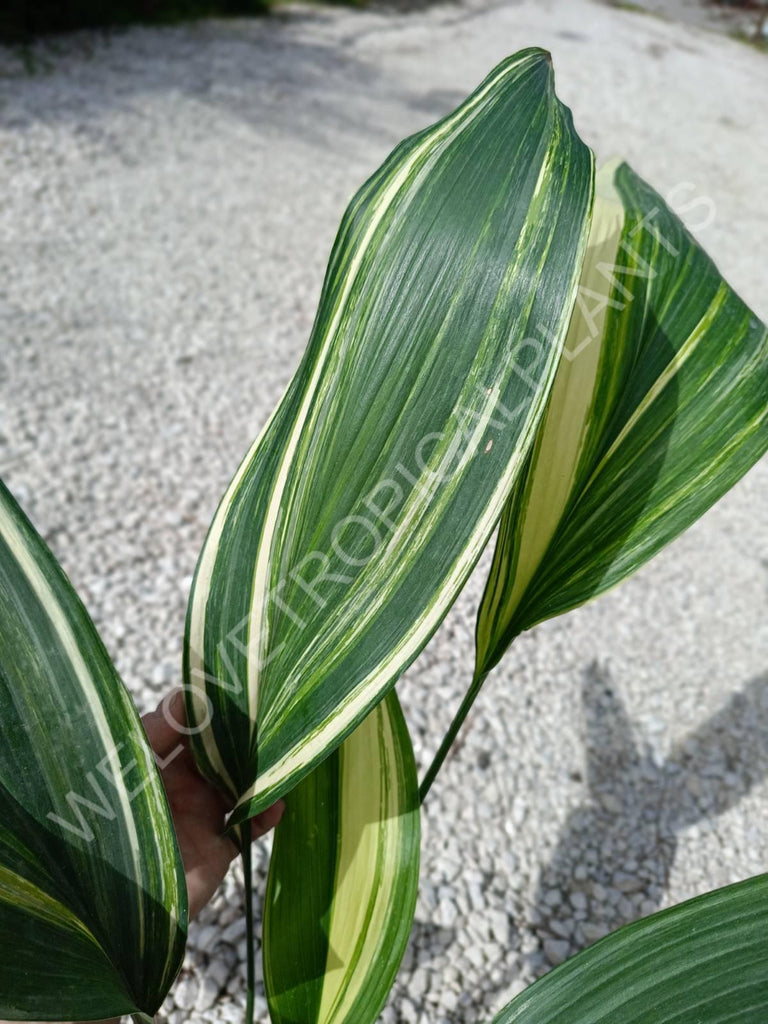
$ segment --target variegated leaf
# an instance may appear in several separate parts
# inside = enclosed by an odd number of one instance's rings
[[[263,935],[264,978],[273,1024],[373,1024],[384,1004],[407,944],[415,907],[419,874],[419,815],[416,770],[408,731],[395,692],[391,690],[346,740],[287,796],[285,815],[277,830],[268,879]]]
[[[187,901],[184,876],[163,788],[138,716],[84,608],[58,564],[4,486],[0,482],[0,1017],[6,1020],[84,1020],[137,1012],[147,1021],[161,1003],[181,964],[186,931]]]
[[[477,678],[481,677],[497,662],[514,636],[544,619],[568,611],[624,579],[705,512],[768,448],[768,331],[736,295],[666,203],[626,165],[606,167],[598,177],[590,240],[577,302],[561,362],[533,450],[504,511],[492,568],[479,613],[477,632]]]
[[[543,409],[574,301],[592,196],[592,156],[573,131],[570,114],[555,97],[549,55],[528,49],[503,62],[452,115],[401,144],[351,201],[333,249],[309,346],[290,387],[221,501],[197,568],[189,604],[185,656],[188,717],[203,730],[192,741],[201,770],[238,800],[233,825],[259,811],[297,782],[353,730],[423,647],[460,590],[500,515]]]
[[[621,928],[550,972],[520,995],[494,1018],[494,1024],[698,1024],[759,1024],[768,1019],[768,941],[768,875],[762,875],[704,895]]]

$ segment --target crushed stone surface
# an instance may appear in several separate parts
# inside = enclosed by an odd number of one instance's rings
[[[504,55],[533,43],[552,50],[560,95],[574,110],[577,129],[603,160],[622,154],[675,205],[743,297],[766,319],[768,57],[719,34],[625,10],[575,1],[440,5],[412,13],[290,6],[261,21],[220,21],[63,38],[32,50],[32,74],[15,51],[0,49],[0,462],[3,476],[54,550],[85,600],[128,687],[143,711],[179,681],[185,605],[195,561],[219,496],[297,365],[311,327],[328,252],[347,200],[398,140],[448,112]],[[620,924],[702,892],[765,870],[768,845],[768,468],[764,461],[693,528],[624,585],[585,607],[522,636],[486,685],[455,753],[432,791],[424,817],[422,881],[412,941],[381,1021],[432,1024],[485,1020],[541,973]],[[241,877],[235,868],[192,929],[184,970],[162,1012],[161,1024],[243,1020],[245,948]],[[471,676],[474,620],[487,556],[439,632],[399,686],[420,764],[427,764]],[[264,893],[270,842],[256,851],[257,892]],[[268,1020],[262,990],[257,1015]]]

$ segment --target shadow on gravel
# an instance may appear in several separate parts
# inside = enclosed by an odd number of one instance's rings
[[[660,765],[634,727],[608,675],[594,663],[586,673],[582,691],[584,713],[588,798],[569,815],[550,863],[542,869],[532,915],[549,963],[555,963],[625,923],[654,912],[661,903],[675,858],[678,833],[691,826],[714,819],[732,807],[768,775],[768,672],[752,680],[701,727],[676,745]]]
[[[367,36],[394,36],[409,24],[407,18],[383,16],[373,23],[362,14],[343,36],[330,24],[327,9],[303,8],[252,19],[204,20],[176,26],[86,31],[47,38],[19,51],[15,61],[0,53],[0,125],[20,129],[34,122],[76,124],[78,132],[100,136],[92,141],[110,145],[121,156],[120,140],[109,122],[110,115],[145,117],[146,106],[155,97],[182,98],[248,124],[272,143],[287,134],[315,147],[348,152],[375,140],[390,148],[403,134],[398,122],[403,106],[413,111],[413,131],[451,111],[464,95],[451,89],[413,92],[376,48],[356,45]]]

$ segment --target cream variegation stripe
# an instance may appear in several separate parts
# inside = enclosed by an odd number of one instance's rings
[[[0,864],[0,900],[5,902],[49,924],[78,933],[83,936],[95,946],[101,948],[92,933],[83,922],[64,905],[52,896],[28,880]]]
[[[407,664],[419,651],[439,623],[445,611],[442,595],[455,593],[467,578],[501,513],[506,496],[520,469],[549,390],[546,384],[538,393],[529,410],[527,422],[515,454],[509,461],[483,517],[478,522],[474,535],[421,620],[374,670],[369,673],[338,705],[333,718],[334,732],[340,737],[351,727],[364,709],[372,705],[391,681],[391,666]],[[296,778],[321,752],[326,742],[324,726],[305,738],[302,744],[264,771],[239,800],[232,819],[236,823],[266,806],[281,779]],[[350,643],[389,598],[387,579],[371,577],[367,599],[350,603],[345,629],[352,634]],[[466,448],[466,458],[475,455],[498,403],[498,393],[490,390]],[[404,518],[408,526],[419,518],[427,488],[414,486]],[[553,377],[561,347],[553,345],[549,355],[549,366],[543,377],[547,383]],[[579,278],[574,274],[571,285],[571,293],[563,310],[569,310],[575,301]],[[441,499],[461,484],[458,472],[441,494]],[[536,184],[536,195],[541,194],[545,179],[546,161]],[[295,699],[293,687],[285,685],[286,704]],[[388,554],[398,539],[408,535],[405,529],[389,542]],[[583,253],[587,245],[586,232],[580,246]],[[506,272],[509,279],[515,275],[513,266]],[[451,440],[446,439],[443,454],[450,448]],[[423,536],[429,535],[429,529],[424,525]]]
[[[619,582],[698,516],[768,448],[767,410],[768,331],[738,298],[671,211],[626,165],[609,167],[599,174],[593,237],[605,215],[605,176],[612,177],[612,204],[620,204],[621,246],[635,264],[620,269],[628,276],[614,279],[614,296],[626,296],[626,285],[634,285],[625,303],[605,314],[601,342],[609,358],[585,369],[587,381],[577,365],[590,348],[570,364],[563,358],[524,483],[509,500],[478,621],[477,674],[485,675],[517,633],[554,614],[562,613]],[[593,278],[600,253],[591,242],[581,283]],[[590,425],[591,393],[602,403],[601,422]],[[577,307],[565,350],[580,332]],[[594,435],[583,455],[581,439],[588,429]],[[568,408],[583,409],[582,422],[568,414]],[[616,425],[601,445],[600,430]],[[566,422],[559,435],[551,426]]]
[[[624,222],[624,208],[613,185],[613,164],[597,175],[592,220],[578,296],[548,403],[538,432],[521,504],[523,509],[522,526],[509,556],[513,561],[508,571],[514,582],[511,591],[496,595],[503,598],[505,609],[514,610],[547,549],[570,497],[588,434],[605,342],[603,329],[610,300],[605,268],[615,266]],[[488,611],[492,619],[500,613],[495,601]],[[598,302],[596,311],[591,304],[596,298]]]
[[[202,770],[240,798],[230,823],[233,827],[287,789],[349,734],[429,639],[478,558],[528,453],[565,336],[587,238],[594,162],[555,95],[547,54],[534,49],[506,60],[455,113],[401,145],[352,201],[336,239],[309,347],[270,431],[253,445],[217,511],[193,583],[185,647],[185,683],[200,689],[187,700],[191,720],[204,722],[212,705],[215,720],[191,741]],[[337,553],[337,525],[356,518],[369,491],[398,470],[429,437],[429,459],[398,488],[396,525],[387,524],[371,560],[353,563]],[[346,565],[364,566],[363,571],[322,568],[323,594],[319,600],[296,572],[311,555],[329,561],[332,549]],[[235,619],[237,678],[247,682],[247,695],[216,686]],[[530,376],[519,373],[532,335],[544,338]],[[494,434],[499,404],[516,410],[506,433]],[[454,433],[461,435],[462,457],[453,454]],[[392,374],[392,402],[386,407],[388,367]],[[449,460],[451,468],[443,478],[432,471]],[[352,472],[333,475],[347,459]]]
[[[401,908],[391,906],[388,872],[399,869],[398,776],[390,777],[395,759],[394,740],[384,707],[381,703],[341,747],[339,759],[340,817],[336,874],[328,934],[329,954],[317,1016],[318,1021],[345,1020],[368,974],[354,971],[358,963],[375,964],[385,922],[389,915],[401,912]]]
[[[618,449],[632,432],[641,418],[678,374],[688,360],[695,352],[700,343],[714,323],[730,293],[727,283],[723,281],[711,303],[703,315],[695,329],[659,376],[637,407],[612,444],[601,462],[596,468],[595,475],[599,472],[603,464],[613,457]]]
[[[439,503],[434,502],[435,478],[428,468],[412,489],[406,501],[399,509],[400,524],[384,549],[382,561],[385,569],[380,573],[369,572],[365,579],[365,592],[357,588],[341,614],[337,612],[334,633],[325,640],[321,638],[314,658],[319,661],[323,650],[331,657],[337,636],[343,636],[345,645],[352,646],[392,597],[393,580],[385,568],[401,558],[415,558],[428,543],[446,505],[461,485],[461,471],[470,459],[477,457],[488,427],[497,410],[500,397],[498,387],[485,389],[485,398],[470,436],[461,438],[464,447],[460,461],[452,472],[450,480],[441,486]],[[497,494],[508,490],[517,474],[528,449],[534,426],[546,401],[546,393],[557,363],[559,348],[552,345],[544,379],[545,385],[529,409],[527,422],[515,454],[508,462],[506,473],[499,486]],[[282,701],[275,701],[260,722],[261,735],[269,735],[271,722],[295,700],[303,665],[298,676],[289,676],[284,680]],[[486,543],[488,526],[498,520],[502,505],[497,502],[489,507],[487,514],[478,524],[475,540],[468,553],[470,563],[475,560]],[[534,211],[552,174],[551,164],[553,148],[542,162],[531,202]],[[455,433],[446,435],[433,451],[431,462],[437,467],[446,465],[459,432],[458,424]],[[360,685],[374,687],[378,677],[385,686],[388,665],[399,656],[412,657],[412,648],[400,648]],[[450,593],[452,586],[470,570],[464,564],[446,583],[440,594],[435,595],[435,616],[441,615],[440,595]],[[536,218],[531,214],[515,250],[516,257],[522,258],[528,244],[527,232],[533,231]],[[422,633],[413,638],[417,647],[436,628],[437,621],[429,618]],[[513,259],[506,271],[502,291],[514,281],[518,262]],[[572,282],[573,291],[563,309],[570,309],[578,286]],[[471,397],[470,391],[459,396],[458,409]],[[484,367],[482,344],[479,349],[476,365]],[[364,704],[352,705],[352,718]],[[542,255],[542,267],[549,253],[547,248]],[[335,725],[345,719],[334,718]],[[381,693],[381,684],[374,693]],[[516,353],[508,353],[512,360]]]
[[[288,1024],[300,1020],[309,1024],[370,1024],[378,1017],[407,945],[417,896],[419,871],[419,817],[416,771],[409,736],[395,693],[391,692],[365,719],[338,750],[292,791],[287,800],[288,834],[277,833],[268,881],[264,930],[264,975],[271,1019],[277,1024]],[[295,941],[306,935],[310,942],[307,958],[294,951]]]
[[[506,66],[477,93],[474,100],[444,120],[440,130],[428,134],[422,144],[413,150],[377,199],[370,221],[345,274],[335,308],[303,399],[284,450],[279,471],[275,481],[259,543],[254,572],[249,625],[248,692],[252,729],[257,721],[260,667],[268,650],[268,604],[271,562],[280,508],[293,459],[303,432],[312,430],[312,423],[307,421],[314,403],[317,416],[319,397],[332,391],[332,377],[321,387],[327,359],[332,349],[332,344],[345,310],[345,304],[370,244],[394,201],[407,183],[429,173],[430,168],[439,157],[442,146],[456,133],[463,131],[480,112],[482,102],[506,76],[519,75],[530,59]],[[535,195],[540,193],[548,168],[542,167]],[[416,497],[413,502],[413,515],[418,512],[419,501]]]
[[[41,568],[18,526],[11,507],[0,501],[0,533],[56,632],[62,649],[67,657],[85,698],[106,757],[121,745],[122,738],[113,734],[99,693],[66,614],[53,594]],[[127,789],[122,776],[118,776],[114,780],[131,854],[136,879],[144,877],[144,860]],[[138,900],[141,948],[144,948],[146,938],[143,903]]]
[[[435,593],[431,607],[414,627],[376,668],[372,671],[338,705],[333,718],[334,733],[341,738],[350,729],[362,711],[376,702],[391,681],[391,666],[408,664],[421,649],[446,612],[440,596],[458,592],[478,559],[501,513],[507,495],[521,464],[536,423],[536,414],[532,413],[516,457],[509,461],[506,473],[502,476],[484,515],[478,522],[476,531],[439,591]],[[321,725],[308,735],[299,747],[290,751],[262,774],[238,801],[231,820],[233,824],[246,819],[270,804],[273,789],[297,778],[322,751],[327,742],[325,725]],[[540,393],[540,405],[546,400],[546,390]],[[557,352],[553,347],[552,368],[553,373]]]
[[[208,717],[208,705],[205,689],[206,674],[205,667],[205,642],[206,608],[221,538],[231,506],[250,465],[251,460],[286,398],[287,392],[269,417],[231,481],[218,507],[204,544],[195,574],[190,596],[190,610],[188,620],[187,654],[189,665],[188,696],[190,700],[189,708],[191,721],[198,723],[205,722]],[[206,728],[197,736],[215,773],[232,794],[236,795],[237,789],[221,756],[212,731]]]

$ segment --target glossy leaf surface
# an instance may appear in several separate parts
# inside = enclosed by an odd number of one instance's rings
[[[56,561],[7,490],[0,483],[0,1017],[9,1020],[84,1020],[137,1012],[152,1014],[159,1007],[181,964],[186,931],[187,901],[183,871],[163,788],[139,718],[83,606]]]
[[[406,947],[414,913],[419,877],[419,818],[417,778],[410,740],[395,692],[391,691],[334,753],[329,756],[287,796],[285,815],[277,830],[268,883],[263,934],[264,976],[273,1024],[368,1024],[376,1020],[389,992]]]
[[[768,876],[763,875],[704,895],[621,928],[550,972],[520,995],[494,1019],[494,1024],[701,1024],[758,1024],[768,1018]]]
[[[189,719],[207,727],[192,741],[201,770],[239,802],[231,823],[243,821],[283,794],[342,741],[378,702],[427,641],[456,597],[493,529],[527,452],[546,399],[574,301],[592,197],[592,155],[575,134],[569,113],[555,97],[550,57],[541,50],[526,50],[503,62],[458,109],[434,126],[403,142],[350,202],[333,249],[308,350],[277,410],[240,468],[220,505],[198,564],[189,606],[185,662]]]
[[[566,345],[533,451],[505,508],[490,576],[480,609],[477,631],[477,676],[482,676],[497,662],[515,635],[547,618],[568,611],[623,580],[691,524],[728,490],[768,448],[768,331],[721,277],[716,267],[659,196],[624,163],[600,172],[588,251]]]

